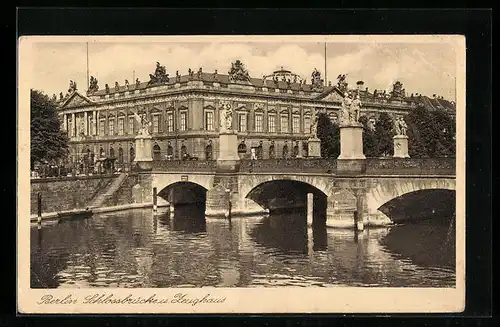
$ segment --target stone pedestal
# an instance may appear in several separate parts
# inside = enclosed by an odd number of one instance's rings
[[[239,171],[240,161],[237,150],[237,134],[233,131],[227,131],[225,132],[221,132],[219,136],[219,156],[217,160],[217,172],[234,172]]]
[[[408,137],[405,135],[396,135],[393,137],[394,145],[394,153],[393,157],[396,158],[409,158],[408,151]]]
[[[141,170],[148,170],[152,169],[152,164],[153,160],[152,155],[152,137],[149,135],[137,135],[135,138],[135,155],[134,162],[137,168]]]
[[[349,125],[340,126],[340,154],[337,160],[337,173],[344,174],[360,174],[365,172],[365,160],[366,158],[363,152],[363,141],[362,137],[363,129],[362,125],[358,123],[354,123]]]
[[[319,138],[315,137],[308,139],[308,157],[317,158],[321,157],[321,142]]]

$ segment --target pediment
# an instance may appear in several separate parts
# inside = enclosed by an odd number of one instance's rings
[[[336,87],[327,92],[323,93],[319,96],[318,97],[319,100],[333,102],[342,102],[343,100],[343,94],[342,96],[340,89],[339,91]]]
[[[95,104],[93,102],[93,101],[82,95],[77,92],[74,92],[62,105],[61,107],[65,108],[72,107],[78,107]]]

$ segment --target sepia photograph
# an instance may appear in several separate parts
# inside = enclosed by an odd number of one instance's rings
[[[432,304],[437,311],[458,310],[464,306],[465,216],[465,39],[460,36],[429,36],[306,36],[104,37],[22,37],[19,42],[19,193],[27,200],[18,206],[19,292],[25,294],[25,307],[34,312],[97,312],[113,304],[118,311],[134,312],[134,302],[163,312],[190,310],[235,312],[237,304],[246,303],[251,313],[276,297],[302,296],[309,302],[301,308],[268,306],[269,310],[323,312],[340,300],[339,310],[368,310],[367,302],[376,310],[377,292],[388,292],[386,304],[398,311]]]

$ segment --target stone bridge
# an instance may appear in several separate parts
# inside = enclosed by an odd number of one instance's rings
[[[151,178],[142,178],[141,187],[152,191],[155,187],[159,196],[173,207],[187,203],[203,203],[207,216],[224,216],[231,202],[231,213],[236,214],[260,214],[271,211],[305,209],[308,205],[308,193],[312,200],[315,221],[326,220],[327,226],[338,227],[353,227],[357,221],[365,225],[383,225],[404,218],[405,211],[401,204],[391,205],[392,201],[400,201],[405,198],[431,201],[434,193],[434,202],[440,203],[444,192],[451,195],[446,205],[454,208],[455,172],[455,158],[410,159],[406,158],[367,158],[362,171],[354,174],[337,173],[337,160],[323,159],[280,159],[241,161],[237,171],[227,172],[218,171],[217,161],[154,161],[150,171],[140,172],[146,176],[150,174]],[[396,207],[401,208],[397,214],[393,214]]]

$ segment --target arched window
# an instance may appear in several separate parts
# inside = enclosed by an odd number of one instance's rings
[[[261,143],[256,149],[256,153],[257,159],[262,160],[263,158],[263,148]]]
[[[123,163],[123,149],[120,147],[118,150],[118,163],[121,163],[119,164]]]
[[[274,144],[271,144],[269,148],[269,157],[270,159],[274,159],[275,157],[275,148]]]
[[[104,158],[106,157],[104,149],[101,147],[99,152],[100,158]]]
[[[173,156],[173,147],[170,145],[168,145],[167,150],[167,155],[169,156]]]
[[[288,146],[286,143],[283,147],[282,153],[282,157],[285,158],[289,157],[288,156]]]
[[[243,142],[238,145],[238,154],[240,158],[241,159],[245,159],[247,152],[247,146]]]
[[[205,149],[205,159],[208,160],[213,160],[213,148],[211,144],[208,144]]]
[[[153,147],[153,160],[161,160],[161,149],[159,145],[157,144],[156,143]]]
[[[135,150],[131,145],[129,152],[129,156],[130,162],[133,162],[135,158]]]
[[[299,155],[299,147],[297,143],[293,148],[293,150],[292,157],[295,158]]]
[[[181,158],[182,160],[186,159],[187,153],[187,147],[184,145],[182,145],[181,148]]]
[[[115,152],[112,146],[111,148],[110,146],[109,153],[110,158],[115,158]]]
[[[244,143],[240,143],[238,147],[238,153],[245,153],[247,152],[247,148],[245,144]]]

